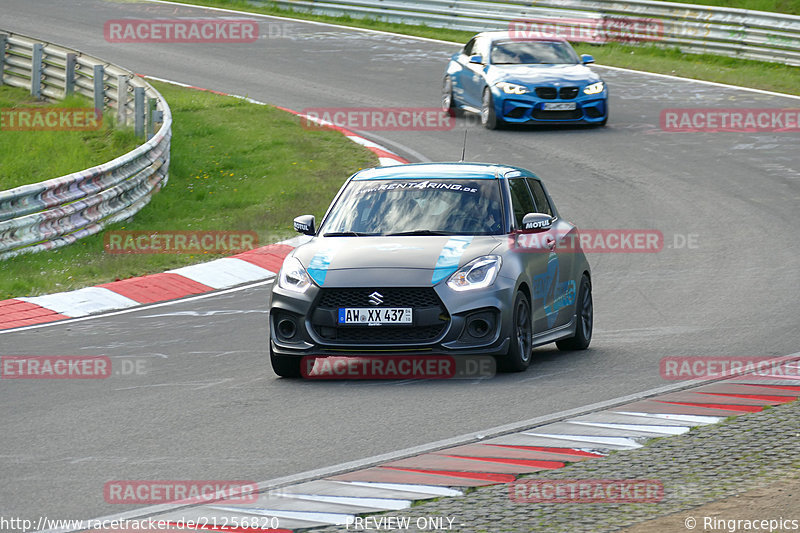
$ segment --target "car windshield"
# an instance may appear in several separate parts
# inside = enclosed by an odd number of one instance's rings
[[[491,55],[492,64],[579,64],[579,57],[568,43],[551,41],[514,41],[493,43]]]
[[[321,229],[322,236],[413,235],[501,235],[503,228],[499,181],[491,179],[430,179],[378,180],[352,180],[332,208]]]

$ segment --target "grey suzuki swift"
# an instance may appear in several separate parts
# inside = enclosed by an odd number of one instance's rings
[[[311,214],[295,218],[294,229],[311,237],[286,257],[273,290],[270,311],[270,353],[272,368],[281,377],[299,377],[303,357],[409,355],[494,356],[499,371],[518,372],[529,367],[532,347],[554,342],[560,350],[585,350],[591,341],[593,316],[591,272],[575,226],[561,218],[539,177],[522,168],[493,164],[463,163],[425,163],[373,168],[357,172],[344,183],[319,225]]]

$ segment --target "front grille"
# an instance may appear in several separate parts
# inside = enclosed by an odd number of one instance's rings
[[[322,289],[315,311],[312,315],[311,325],[317,336],[332,344],[408,344],[433,342],[443,334],[449,322],[449,315],[433,288],[418,287],[406,288],[369,288]],[[339,326],[336,320],[338,309],[343,307],[364,308],[372,307],[369,303],[370,295],[377,291],[383,300],[379,307],[409,307],[413,309],[414,324],[402,326],[385,325],[377,326],[355,325]]]
[[[382,295],[383,302],[379,307],[429,307],[441,305],[438,296],[433,288],[417,287],[413,288],[357,288],[335,289],[321,289],[322,294],[318,306],[335,308],[344,307],[370,307],[369,300],[372,293],[376,291]]]
[[[364,342],[387,343],[428,342],[436,340],[442,332],[446,324],[436,326],[414,327],[393,327],[389,326],[369,327],[344,327],[336,329],[336,334],[334,338],[340,342]]]
[[[553,99],[557,98],[557,89],[553,87],[537,87],[535,90],[537,97],[544,99]]]
[[[532,112],[532,116],[534,119],[547,120],[577,120],[583,118],[583,113],[580,109],[565,111],[547,111],[536,109]]]
[[[560,89],[560,99],[572,99],[576,97],[578,93],[578,87],[564,87]]]

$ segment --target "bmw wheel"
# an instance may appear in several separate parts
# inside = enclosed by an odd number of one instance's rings
[[[532,321],[530,304],[526,295],[521,291],[516,294],[513,310],[513,334],[511,340],[511,345],[507,354],[497,358],[497,366],[499,371],[504,372],[520,372],[526,370],[530,364],[531,358],[532,342],[533,338],[532,333]]]
[[[583,350],[587,348],[591,341],[593,326],[593,304],[591,290],[591,283],[585,274],[582,278],[578,295],[576,302],[576,309],[577,321],[575,335],[572,337],[560,340],[556,342],[558,349],[564,351],[579,350]]]
[[[488,129],[492,130],[497,128],[501,122],[497,119],[492,94],[488,87],[484,89],[482,100],[482,104],[480,116],[482,125]]]
[[[451,116],[453,116],[455,111],[455,106],[453,97],[452,82],[452,78],[449,76],[445,76],[443,83],[442,94],[442,99],[441,103],[442,111],[446,113]]]

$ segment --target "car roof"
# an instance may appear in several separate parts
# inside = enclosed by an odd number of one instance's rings
[[[448,163],[421,163],[378,167],[362,170],[352,176],[351,180],[362,181],[389,179],[435,179],[439,180],[456,179],[500,179],[504,177],[514,177],[518,176],[537,177],[526,169],[506,165],[479,163],[450,162]]]
[[[554,35],[530,36],[521,37],[520,34],[524,34],[524,32],[518,31],[491,31],[489,32],[483,32],[479,33],[473,37],[487,37],[491,42],[502,41],[532,41],[555,42],[568,42],[566,38],[560,36]]]

